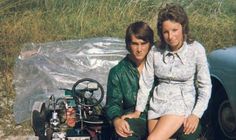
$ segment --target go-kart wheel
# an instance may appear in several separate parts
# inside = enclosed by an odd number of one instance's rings
[[[45,110],[46,110],[45,107],[45,103],[36,101],[33,106],[32,109],[31,120],[31,124],[36,136],[40,137],[39,138],[39,140],[45,140],[46,136],[44,135],[45,133],[45,117],[46,119]]]
[[[104,90],[101,84],[95,80],[93,79],[88,78],[84,78],[84,79],[79,80],[74,84],[72,88],[72,92],[73,96],[78,103],[79,104],[83,106],[88,106],[88,107],[92,106],[96,106],[96,105],[100,104],[103,99],[104,95]]]

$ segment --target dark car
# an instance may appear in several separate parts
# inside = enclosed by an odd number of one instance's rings
[[[207,128],[204,132],[212,137],[208,139],[221,140],[236,140],[236,46],[232,46],[234,47],[225,48],[212,51],[208,56],[209,67],[213,86],[212,89],[212,93],[208,108],[204,115],[205,123]]]

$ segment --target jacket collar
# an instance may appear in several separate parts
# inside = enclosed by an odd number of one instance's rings
[[[136,63],[132,61],[129,57],[129,54],[127,54],[125,58],[125,61],[126,65],[132,69],[137,69],[137,67]]]
[[[163,59],[164,63],[167,63],[166,58],[166,56],[171,55],[169,54],[175,55],[181,60],[182,64],[185,64],[186,63],[186,59],[185,55],[187,52],[188,44],[185,42],[184,42],[182,47],[178,50],[175,52],[173,52],[170,50],[168,45],[165,46],[164,54],[163,55]]]

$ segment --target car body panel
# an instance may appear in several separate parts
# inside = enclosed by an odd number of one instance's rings
[[[236,46],[234,46],[232,47],[215,50],[208,54],[208,60],[211,76],[212,78],[216,78],[223,86],[225,90],[233,110],[234,116],[236,116]]]

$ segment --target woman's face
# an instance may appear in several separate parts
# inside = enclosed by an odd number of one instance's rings
[[[164,21],[162,25],[162,32],[165,42],[169,45],[171,50],[174,51],[176,51],[182,46],[184,38],[183,36],[183,32],[182,25],[179,23],[174,21],[168,20],[166,21]]]

